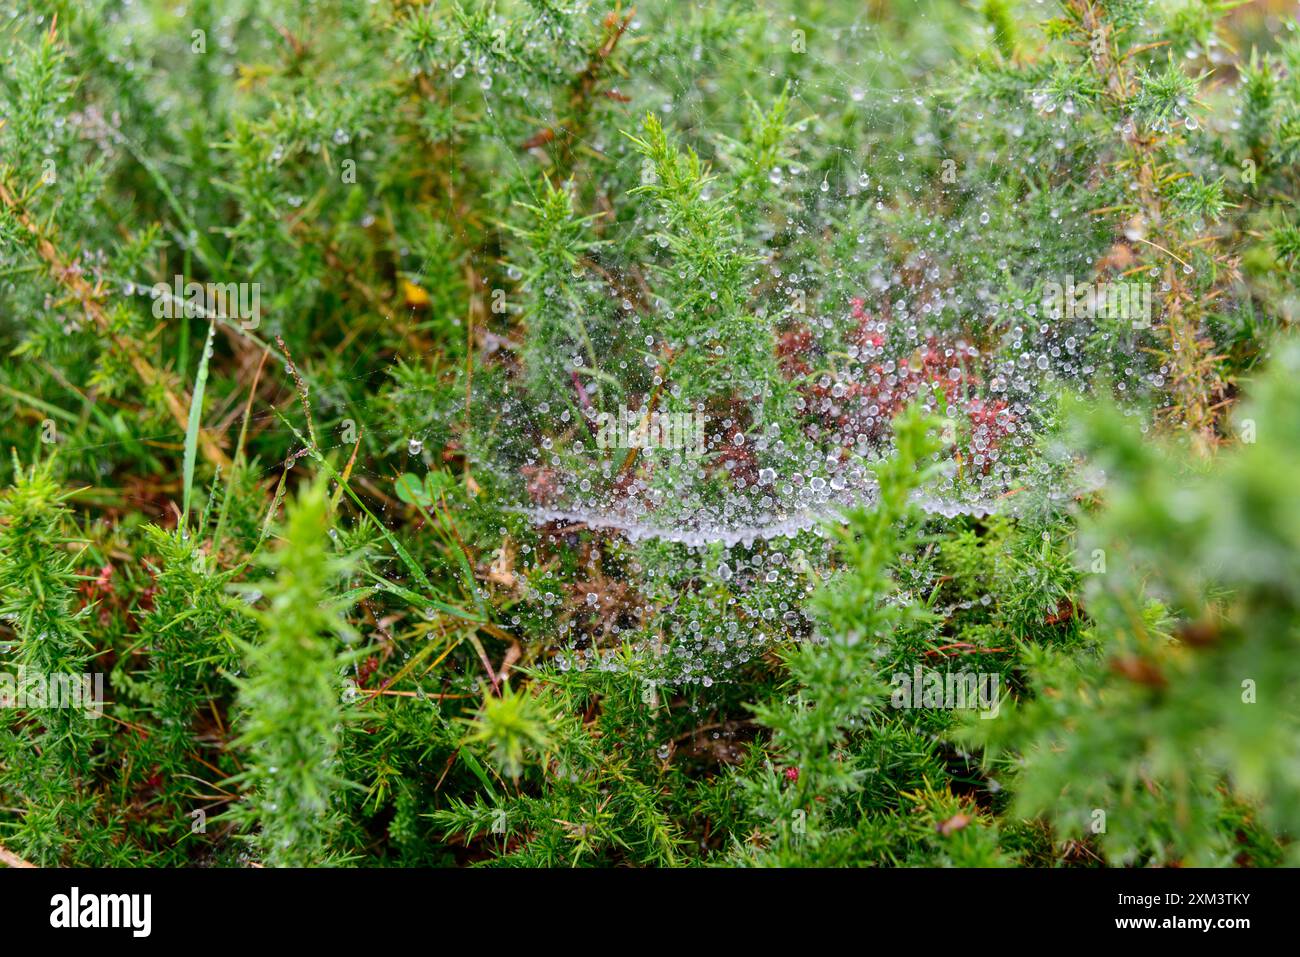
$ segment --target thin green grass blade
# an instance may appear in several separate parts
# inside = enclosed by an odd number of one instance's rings
[[[186,527],[190,508],[199,433],[201,426],[203,400],[208,373],[208,366],[216,327],[215,322],[211,322],[199,362],[191,402],[184,446],[183,471],[183,494],[181,526]]]

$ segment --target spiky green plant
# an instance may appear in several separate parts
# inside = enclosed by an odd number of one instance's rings
[[[101,758],[97,745],[106,733],[99,723],[104,703],[83,698],[95,685],[82,679],[96,669],[95,650],[82,628],[85,615],[74,610],[78,576],[75,569],[84,544],[70,532],[70,511],[48,461],[22,469],[15,458],[16,484],[0,497],[0,615],[6,635],[0,666],[5,673],[4,708],[0,712],[0,790],[7,808],[3,841],[43,865],[91,861],[104,854],[112,834],[111,807],[102,807],[94,773]],[[65,700],[74,682],[84,700]]]
[[[261,638],[243,646],[246,675],[239,682],[236,746],[247,751],[246,769],[229,782],[242,786],[247,795],[238,812],[256,825],[254,844],[267,863],[276,866],[323,865],[339,857],[331,842],[339,827],[338,791],[346,784],[338,773],[337,758],[344,707],[343,667],[346,644],[356,640],[356,633],[344,615],[351,602],[347,597],[326,597],[349,572],[349,558],[337,552],[329,535],[330,508],[323,482],[305,484],[288,508],[280,544],[260,561],[269,576],[239,589],[249,602],[247,614],[260,625]]]
[[[1278,863],[1295,842],[1292,722],[1257,726],[1287,699],[1294,540],[1279,488],[1295,469],[1279,379],[1255,377],[1299,312],[1300,47],[1295,30],[1231,2],[748,3],[584,0],[334,3],[17,0],[0,18],[0,211],[0,603],[0,662],[106,672],[106,720],[28,707],[0,712],[0,850],[44,864],[516,865]],[[858,412],[874,419],[882,502],[825,527],[724,545],[687,523],[681,542],[538,514],[556,488],[595,502],[603,481],[635,504],[735,521],[738,503],[765,512],[766,473],[804,477]],[[620,407],[706,415],[704,454],[591,458],[591,424]],[[1064,329],[1043,313],[1046,286],[1063,278],[1151,284],[1150,323],[1103,316]],[[1052,391],[1102,393],[1114,384],[1147,427],[1141,441],[1103,410],[1082,434],[1117,457],[1103,481],[1076,470]],[[916,670],[997,677],[1002,711],[971,723],[948,707],[893,707],[891,682]],[[176,282],[259,284],[262,314],[242,320],[163,310],[152,289]],[[918,397],[956,441],[932,460],[916,420],[892,438],[893,385],[927,362],[941,370]],[[916,514],[934,487],[973,503],[968,514]],[[946,361],[974,349],[992,363],[982,382]],[[1223,699],[1235,676],[1255,681],[1256,705]],[[974,409],[963,393],[998,380],[997,401]]]

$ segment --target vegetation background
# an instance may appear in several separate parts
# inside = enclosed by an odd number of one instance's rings
[[[1300,305],[1300,36],[1294,3],[1203,0],[720,0],[698,3],[585,0],[53,2],[0,4],[0,481],[0,670],[106,674],[105,715],[27,706],[0,709],[0,860],[9,865],[644,865],[1271,866],[1295,862],[1300,800],[1300,351],[1287,333]],[[1098,319],[1081,339],[1077,372],[1016,414],[1035,419],[1035,448],[1062,447],[1106,480],[1074,496],[1014,488],[1015,511],[943,516],[915,507],[956,444],[968,470],[993,420],[968,406],[946,440],[935,400],[874,397],[896,419],[873,466],[880,496],[827,528],[733,547],[636,540],[578,522],[536,522],[515,506],[544,498],[570,465],[530,466],[524,453],[566,429],[591,397],[614,409],[670,365],[678,399],[742,424],[755,386],[786,404],[775,428],[791,443],[827,408],[839,350],[902,298],[971,291],[928,322],[934,336],[989,344],[1043,288],[1066,274],[1099,280],[1144,277],[1157,291],[1149,330]],[[892,708],[890,675],[918,668],[997,675],[1003,698],[996,719],[947,708]],[[259,285],[258,317],[159,316],[151,288],[174,279]],[[772,619],[740,612],[728,565],[794,568],[765,594]],[[724,501],[759,465],[710,439],[708,493]],[[638,480],[671,492],[681,476],[630,461]],[[640,343],[693,341],[671,358]],[[789,564],[793,548],[826,560]]]

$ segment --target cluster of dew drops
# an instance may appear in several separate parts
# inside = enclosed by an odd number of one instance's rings
[[[1008,490],[1055,481],[1055,471],[1039,459],[1040,431],[1060,384],[1086,386],[1105,377],[1119,391],[1160,389],[1169,372],[1128,358],[1137,352],[1117,338],[1099,363],[1098,330],[1085,320],[1063,320],[1030,295],[1011,297],[992,283],[966,283],[951,249],[998,242],[995,202],[966,203],[957,215],[920,214],[930,239],[893,266],[870,219],[884,220],[910,193],[921,209],[934,183],[897,174],[889,189],[847,157],[834,174],[789,161],[768,172],[770,185],[802,211],[785,218],[783,233],[798,240],[756,265],[752,285],[807,300],[808,310],[796,327],[766,300],[750,304],[756,320],[770,323],[796,398],[780,412],[795,422],[718,415],[704,423],[704,454],[678,447],[639,450],[637,469],[626,469],[626,448],[603,448],[595,441],[597,408],[607,411],[599,376],[625,380],[619,394],[633,396],[632,418],[644,420],[653,410],[644,379],[660,346],[677,355],[694,350],[727,351],[713,328],[671,343],[637,331],[639,317],[625,298],[619,310],[638,348],[595,342],[598,377],[590,376],[592,356],[576,345],[540,359],[554,380],[575,383],[572,403],[541,402],[522,386],[504,401],[500,416],[513,447],[495,450],[481,464],[512,480],[518,495],[513,507],[531,517],[549,550],[575,546],[575,530],[617,537],[636,558],[634,587],[645,598],[635,615],[599,587],[573,595],[554,588],[530,589],[529,598],[553,624],[559,668],[622,670],[627,646],[655,661],[654,680],[711,686],[779,640],[818,635],[805,604],[834,561],[826,530],[850,508],[871,505],[875,492],[871,462],[893,454],[889,422],[913,399],[933,414],[962,424],[962,447],[948,450],[937,481],[916,493],[920,506],[941,516],[983,514],[1005,508]],[[983,105],[976,118],[1015,141],[1025,135],[1027,111],[1057,129],[1035,149],[1066,150],[1076,104],[1037,94],[1020,107]],[[852,85],[806,96],[822,109],[874,109],[883,123],[901,105],[924,106],[906,90],[885,94]],[[531,94],[506,75],[495,86],[488,58],[467,53],[448,69],[456,81],[473,71],[490,108],[491,96]],[[825,243],[850,251],[836,262],[791,260],[790,249],[808,249],[807,238],[829,236]],[[738,402],[763,408],[767,384],[742,373],[731,382]],[[705,410],[656,374],[652,384],[672,396],[676,410]],[[663,221],[648,213],[621,226],[656,233]],[[1027,172],[1049,157],[1029,153],[1006,159]],[[685,109],[668,78],[662,113]],[[920,123],[913,144],[919,151],[934,148],[934,136]],[[1063,228],[1083,211],[1068,206],[1050,211]],[[541,547],[520,557],[525,570],[543,565]],[[820,295],[828,285],[857,292],[834,301]],[[774,240],[781,223],[758,225],[759,240]],[[1025,272],[1026,265],[1002,259],[999,270]],[[817,360],[833,349],[837,355],[829,372]],[[1192,130],[1196,121],[1190,111],[1175,118]],[[411,438],[409,452],[422,451],[420,438]]]

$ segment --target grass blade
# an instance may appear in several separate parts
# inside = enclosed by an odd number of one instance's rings
[[[183,496],[181,524],[183,528],[187,524],[191,501],[194,471],[202,416],[202,407],[206,383],[208,376],[208,367],[216,325],[211,321],[199,362],[190,407],[184,447],[183,470]]]

